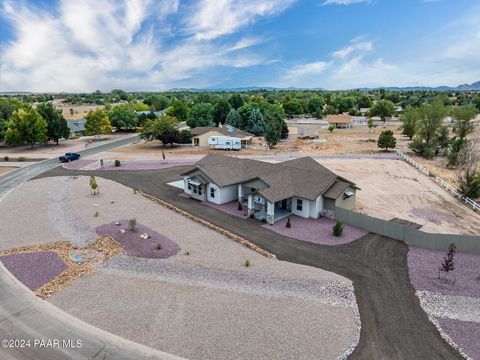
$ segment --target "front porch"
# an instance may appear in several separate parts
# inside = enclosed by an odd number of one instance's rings
[[[269,201],[260,195],[256,193],[249,193],[247,197],[247,204],[248,214],[258,220],[268,222],[266,223],[272,224],[291,215],[292,215],[291,206],[292,202],[291,198],[286,199],[273,203]]]

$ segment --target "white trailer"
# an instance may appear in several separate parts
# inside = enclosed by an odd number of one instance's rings
[[[208,139],[208,143],[210,147],[217,149],[230,150],[240,150],[241,148],[241,140],[240,138],[224,136],[210,136]]]

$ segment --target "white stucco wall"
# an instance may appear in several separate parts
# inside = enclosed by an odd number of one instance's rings
[[[191,190],[188,189],[188,178],[189,178],[188,176],[184,176],[184,192],[188,194],[191,194]]]
[[[310,210],[310,217],[313,218],[319,218],[320,214],[323,209],[323,198],[321,195],[317,197],[315,201],[311,201]]]
[[[208,183],[207,196],[208,201],[218,204],[224,204],[234,200],[238,199],[238,185],[233,185],[220,188],[216,185],[212,183]],[[210,197],[211,188],[215,189],[215,198]]]
[[[336,207],[340,207],[349,210],[353,210],[355,206],[356,190],[357,189],[352,188],[348,188],[344,191],[351,191],[355,194],[351,197],[346,199],[343,198],[343,194],[342,194],[336,199],[335,204]]]
[[[312,205],[310,200],[293,197],[292,200],[292,213],[295,215],[300,216],[305,218],[309,218],[310,216],[310,209]],[[303,201],[302,211],[297,210],[297,200],[300,199]],[[314,208],[315,204],[313,204]]]

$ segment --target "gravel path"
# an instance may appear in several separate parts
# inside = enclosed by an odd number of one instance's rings
[[[417,291],[417,295],[419,298],[421,305],[426,312],[436,317],[447,318],[457,320],[475,322],[480,323],[480,298],[444,295],[425,291]]]
[[[277,359],[295,360],[320,359],[335,359],[350,346],[356,332],[356,325],[352,308],[325,305],[314,301],[297,298],[262,296],[180,284],[175,284],[147,279],[117,276],[99,271],[91,276],[77,280],[74,284],[48,300],[55,305],[88,322],[126,338],[190,359],[204,360]]]
[[[124,277],[163,281],[173,283],[204,287],[272,297],[291,297],[317,301],[331,305],[356,308],[356,304],[352,286],[337,282],[327,282],[286,278],[266,274],[250,273],[220,269],[216,269],[195,265],[176,263],[172,261],[157,261],[150,259],[139,259],[120,254],[102,268],[103,272]]]
[[[25,285],[33,291],[36,290],[53,279],[62,272],[68,268],[55,252],[49,251],[44,252],[12,254],[0,257],[0,260],[13,275]]]
[[[70,197],[73,190],[73,184],[77,181],[77,177],[69,177],[61,179],[62,180],[57,187],[51,189],[48,195],[48,215],[51,223],[58,232],[63,235],[64,239],[77,246],[85,246],[89,243],[97,238],[97,234],[80,219],[72,208],[70,200]],[[86,187],[83,191],[88,191]]]

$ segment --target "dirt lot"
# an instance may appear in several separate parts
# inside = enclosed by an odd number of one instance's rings
[[[362,189],[357,192],[356,210],[366,214],[385,219],[400,217],[414,222],[423,225],[422,230],[437,233],[457,233],[480,234],[480,216],[460,203],[426,176],[422,175],[415,169],[401,160],[353,159],[322,159],[320,163],[341,175],[355,182]]]
[[[75,105],[59,103],[54,104],[57,108],[62,110],[63,115],[67,120],[78,119],[82,119],[90,110],[103,109],[104,109],[104,105]],[[73,109],[74,112],[73,115],[70,113],[70,109]]]
[[[16,169],[16,167],[0,166],[0,175],[6,173],[10,172],[11,171]]]

